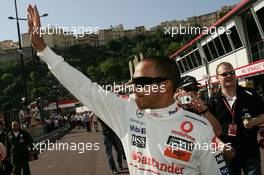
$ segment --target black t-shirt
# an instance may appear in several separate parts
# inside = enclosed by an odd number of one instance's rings
[[[237,98],[233,106],[233,110],[228,110],[227,104],[229,104],[225,102],[225,98],[221,92],[218,93],[210,98],[208,102],[208,106],[211,112],[219,121],[222,127],[222,134],[220,137],[221,140],[226,143],[231,143],[233,148],[237,150],[237,156],[243,158],[258,158],[260,154],[258,145],[257,138],[258,127],[254,127],[251,129],[246,129],[244,126],[242,117],[247,113],[252,117],[256,117],[264,112],[264,103],[262,99],[252,89],[248,89],[240,86],[238,86],[236,96]],[[237,124],[237,133],[236,137],[228,136],[228,126],[232,121],[232,111],[234,111],[234,123]]]

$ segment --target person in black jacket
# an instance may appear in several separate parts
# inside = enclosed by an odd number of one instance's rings
[[[230,63],[226,62],[222,62],[217,66],[216,70],[217,78],[221,86],[221,90],[216,94],[210,98],[208,105],[210,110],[213,114],[219,121],[222,127],[222,134],[219,138],[225,143],[231,143],[231,145],[236,151],[236,155],[232,160],[228,160],[229,164],[228,166],[230,175],[240,175],[242,170],[245,175],[261,175],[260,158],[260,152],[258,143],[257,139],[258,129],[258,124],[264,122],[264,104],[262,99],[251,89],[245,88],[238,85],[237,82],[235,71]]]
[[[8,135],[8,155],[10,156],[11,162],[13,166],[13,174],[16,175],[21,175],[22,170],[23,171],[23,175],[30,175],[29,160],[29,151],[32,150],[33,146],[33,140],[29,133],[27,131],[20,129],[20,125],[17,121],[13,121],[15,122],[12,122],[12,130]]]

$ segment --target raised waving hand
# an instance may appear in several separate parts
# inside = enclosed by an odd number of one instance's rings
[[[30,37],[30,39],[34,48],[38,51],[40,52],[41,51],[46,47],[46,45],[43,38],[40,33],[41,27],[40,17],[36,6],[35,4],[34,8],[30,5],[29,5],[27,10],[28,12],[28,22]]]

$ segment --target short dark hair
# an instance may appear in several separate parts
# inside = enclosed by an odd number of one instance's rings
[[[177,91],[176,90],[179,85],[180,79],[180,72],[178,67],[174,60],[171,59],[167,57],[163,56],[153,56],[151,57],[147,57],[142,59],[142,61],[150,61],[154,63],[155,65],[155,69],[161,78],[162,77],[168,78],[172,81],[173,87],[173,91]]]

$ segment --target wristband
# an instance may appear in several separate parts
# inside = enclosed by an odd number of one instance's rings
[[[204,114],[209,111],[209,110],[208,106],[204,111],[198,113],[201,115]]]

